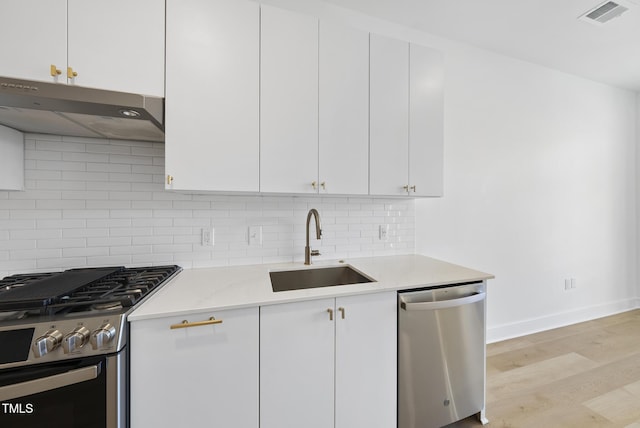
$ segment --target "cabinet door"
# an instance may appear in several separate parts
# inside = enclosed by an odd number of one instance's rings
[[[409,43],[374,34],[370,35],[370,194],[375,195],[407,195],[404,186],[408,186],[408,142],[409,110]]]
[[[334,310],[334,299],[324,299],[261,307],[260,311],[260,428],[327,428],[334,426],[334,321],[330,319],[328,309]]]
[[[69,79],[69,83],[84,86],[164,97],[164,43],[165,7],[164,2],[155,0],[113,0],[109,1],[89,0],[68,0],[68,66],[78,73],[77,77]]]
[[[421,196],[443,196],[443,147],[444,143],[443,130],[444,120],[443,116],[444,104],[444,58],[442,52],[426,47],[410,44],[410,124],[409,157],[409,183],[412,195]]]
[[[321,21],[319,31],[319,170],[320,192],[334,194],[368,194],[368,183],[369,61],[369,34],[365,32],[337,24]]]
[[[0,190],[24,190],[24,135],[20,132],[10,128],[0,125],[0,153],[3,153],[0,157],[0,169],[3,173],[3,178],[0,184]]]
[[[2,42],[0,46],[0,76],[51,82],[66,82],[65,76],[67,60],[67,0],[3,0],[0,16],[0,38]],[[50,73],[51,64],[60,70],[61,76],[52,77]]]
[[[396,426],[397,330],[397,292],[386,292],[373,294],[336,298],[337,313],[336,325],[335,418],[337,428],[365,427],[372,428],[387,428]]]
[[[207,314],[138,321],[131,322],[131,426],[137,428],[168,427],[206,427],[213,426],[241,428],[258,428],[258,324],[258,308],[248,308]],[[190,322],[207,319],[212,315],[224,322],[220,324],[171,330],[168,326],[181,323],[186,317]]]
[[[260,139],[260,188],[261,192],[316,193],[318,176],[318,20],[310,16],[263,5],[261,5],[261,85],[260,112],[261,116]]]
[[[259,191],[259,36],[260,20],[258,3],[240,0],[167,0],[167,83],[165,141],[166,172],[175,178],[169,189],[223,191]]]

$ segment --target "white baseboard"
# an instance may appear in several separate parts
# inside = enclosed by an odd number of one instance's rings
[[[598,305],[581,308],[566,312],[554,314],[532,319],[529,319],[487,328],[487,343],[491,343],[552,329],[599,318],[635,309],[640,307],[640,298],[632,298]]]

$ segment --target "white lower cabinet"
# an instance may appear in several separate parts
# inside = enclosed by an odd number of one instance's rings
[[[395,292],[380,293],[291,303],[262,307],[260,314],[260,428],[351,428],[356,427],[379,428],[392,428],[396,426],[396,335],[397,317]]]
[[[217,311],[211,313],[137,321],[131,322],[131,428],[184,427],[212,427],[257,428],[259,423],[258,415],[259,319],[259,309],[255,308]],[[223,322],[219,324],[197,326],[170,330],[171,325],[182,323],[185,319],[190,322],[208,320],[212,315]]]

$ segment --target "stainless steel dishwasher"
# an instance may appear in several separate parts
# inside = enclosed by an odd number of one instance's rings
[[[477,413],[482,424],[488,422],[484,417],[485,393],[485,323],[486,295],[484,281],[446,287],[398,292],[398,428],[423,428],[440,427]]]

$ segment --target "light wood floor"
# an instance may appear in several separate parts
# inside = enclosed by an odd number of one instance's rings
[[[487,396],[486,413],[490,423],[485,427],[534,428],[569,427],[573,428],[600,427],[640,428],[640,309],[620,314],[488,345],[487,352]],[[459,428],[482,427],[475,419],[470,418],[449,426]]]

